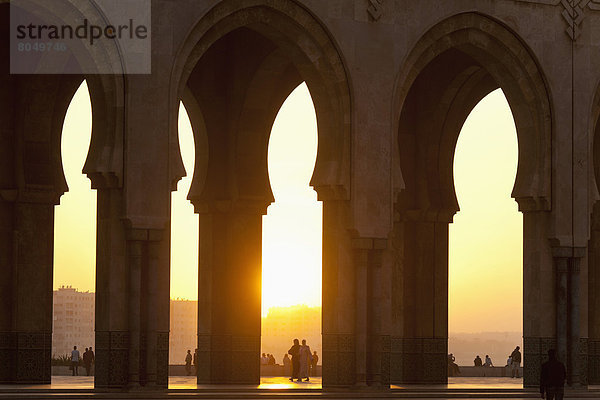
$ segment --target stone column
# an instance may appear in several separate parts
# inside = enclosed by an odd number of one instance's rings
[[[13,379],[12,375],[14,370],[15,358],[15,344],[12,321],[13,307],[13,271],[15,265],[13,259],[13,249],[15,245],[13,224],[14,202],[9,200],[15,196],[9,191],[1,191],[0,194],[0,384],[12,383]]]
[[[523,347],[522,351],[523,359],[523,381],[525,387],[535,387],[539,385],[540,369],[549,348],[556,348],[556,310],[554,306],[556,297],[556,278],[554,272],[552,250],[548,238],[550,213],[544,210],[540,210],[538,205],[528,199],[517,199],[520,210],[523,214]]]
[[[427,215],[416,210],[404,213],[400,220],[395,223],[393,235],[394,251],[400,259],[401,265],[396,265],[394,271],[394,333],[392,337],[392,383],[447,383],[448,293],[448,222],[439,216],[433,214]],[[399,239],[401,248],[400,253],[397,247]]]
[[[318,197],[323,203],[323,219],[322,304],[323,388],[347,387],[356,384],[356,325],[356,297],[355,286],[356,278],[354,265],[352,244],[350,236],[348,220],[348,201],[323,199],[321,192]]]
[[[377,388],[389,388],[390,380],[390,329],[391,307],[391,272],[389,264],[383,264],[382,256],[387,244],[385,239],[363,238],[355,238],[352,242],[355,254],[356,286],[356,385]]]
[[[595,385],[600,384],[600,202],[596,202],[592,215],[591,224],[591,231],[588,249],[588,282],[589,304],[588,309],[589,317],[589,338],[587,348],[587,354],[588,358],[587,363],[587,377],[589,385]]]
[[[0,268],[3,284],[8,290],[2,294],[5,314],[0,319],[0,365],[0,383],[50,383],[51,369],[52,305],[54,217],[54,206],[58,200],[58,196],[52,189],[39,187],[15,191],[3,191],[0,203],[0,215],[1,233],[6,243],[3,247],[2,257],[5,262]]]
[[[198,336],[199,366],[198,383],[225,384],[259,384],[260,377],[261,295],[262,265],[262,216],[266,211],[267,204],[263,202],[218,202],[211,204],[195,204],[199,217],[200,230],[199,267]]]
[[[96,335],[95,339],[96,347],[95,375],[94,379],[96,388],[123,388],[128,382],[130,338],[128,316],[129,269],[126,257],[126,238],[125,229],[122,219],[122,190],[112,186],[97,189],[97,243],[96,266],[96,298],[95,327]]]
[[[580,303],[579,298],[580,294],[579,285],[579,266],[581,258],[585,255],[585,249],[570,247],[553,247],[556,283],[556,339],[558,358],[564,362],[567,368],[567,383],[571,386],[577,386],[581,384],[580,360],[582,352],[580,333],[580,324],[579,311]]]
[[[129,228],[127,232],[127,256],[129,273],[128,320],[129,325],[128,374],[127,386],[131,391],[141,388],[166,388],[168,384],[168,343],[170,287],[169,252],[169,242],[163,230],[153,229]]]

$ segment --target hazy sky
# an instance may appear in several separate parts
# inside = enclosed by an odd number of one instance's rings
[[[458,142],[455,159],[455,184],[461,209],[450,228],[450,270],[449,326],[451,332],[520,331],[522,326],[522,220],[516,204],[510,195],[515,176],[517,159],[517,140],[512,116],[502,92],[498,90],[489,95],[479,104],[466,122]],[[317,141],[316,118],[308,90],[304,84],[295,90],[284,104],[275,122],[269,145],[269,174],[276,201],[263,219],[263,314],[270,306],[302,304],[320,305],[321,287],[321,204],[316,201],[316,193],[308,185],[315,161]],[[90,141],[91,115],[87,86],[83,84],[76,94],[67,114],[64,126],[62,142],[63,163],[70,191],[62,197],[60,206],[56,207],[54,286],[71,285],[81,290],[94,290],[96,200],[88,179],[81,172]],[[171,298],[197,299],[198,219],[186,198],[190,183],[190,176],[179,181],[178,190],[172,194],[172,246]],[[184,163],[189,176],[193,170],[194,146],[191,128],[185,110],[181,106],[179,122],[180,141]],[[294,285],[288,283],[292,274],[296,275]]]

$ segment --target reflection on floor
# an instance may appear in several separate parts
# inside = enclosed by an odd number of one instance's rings
[[[321,377],[311,377],[309,382],[292,382],[286,377],[261,377],[261,382],[259,386],[243,385],[197,385],[194,377],[175,377],[171,376],[169,379],[169,389],[213,389],[217,388],[228,389],[234,388],[239,389],[322,389],[322,381]]]
[[[286,377],[261,377],[261,384],[257,386],[249,385],[197,385],[196,381],[194,376],[170,376],[169,381],[169,389],[176,390],[221,389],[227,390],[232,389],[244,390],[251,389],[322,389],[322,377],[311,378],[310,382],[293,383]],[[522,379],[483,377],[474,377],[464,378],[449,378],[448,385],[392,385],[392,389],[425,390],[454,389],[522,389]],[[93,389],[93,377],[81,376],[74,377],[70,376],[53,376],[51,385],[0,385],[0,390],[26,390],[30,389],[41,390],[71,389],[78,390]]]

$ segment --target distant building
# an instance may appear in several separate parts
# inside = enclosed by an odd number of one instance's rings
[[[322,355],[321,352],[321,307],[309,307],[305,305],[298,305],[287,307],[273,307],[269,309],[267,316],[262,318],[262,345],[261,353],[269,353],[273,354],[278,364],[282,364],[282,359],[284,355],[291,346],[294,338],[301,340],[305,338],[312,351],[317,351],[319,358],[319,364],[321,364]]]
[[[171,300],[170,305],[170,332],[169,355],[169,364],[184,364],[188,348],[193,354],[197,344],[197,314],[198,308],[197,301],[179,300]]]
[[[69,354],[75,345],[80,349],[84,349],[90,346],[95,347],[94,323],[95,319],[95,294],[90,292],[81,292],[70,286],[63,286],[53,292],[53,321],[52,352],[53,356],[57,357],[62,355]]]

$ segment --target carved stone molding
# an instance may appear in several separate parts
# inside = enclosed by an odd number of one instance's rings
[[[368,0],[369,5],[368,6],[367,10],[369,14],[373,21],[377,21],[382,17],[383,13],[383,6],[384,0]]]

